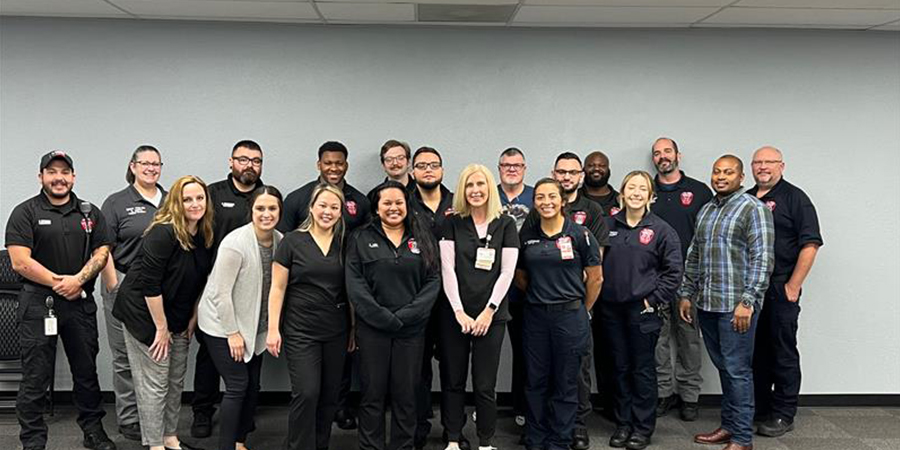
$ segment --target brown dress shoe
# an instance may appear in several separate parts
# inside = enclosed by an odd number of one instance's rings
[[[731,433],[721,428],[719,428],[712,432],[704,434],[699,434],[694,436],[694,442],[702,444],[722,444],[729,443],[732,437]]]
[[[748,445],[742,445],[732,442],[730,442],[727,446],[722,449],[723,450],[753,450],[753,446],[752,444]]]

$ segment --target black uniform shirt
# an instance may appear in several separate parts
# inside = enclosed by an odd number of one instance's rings
[[[586,292],[583,270],[588,267],[601,265],[600,248],[593,234],[586,228],[566,219],[561,232],[553,236],[546,236],[539,224],[535,227],[523,227],[519,237],[522,248],[519,259],[519,269],[528,272],[528,284],[526,292],[526,302],[532,304],[559,304],[584,299]],[[570,240],[574,258],[564,259],[560,248],[562,240]]]
[[[605,215],[610,216],[614,214],[613,210],[614,208],[618,210],[619,203],[618,202],[618,192],[610,186],[610,192],[604,196],[591,196],[583,186],[581,190],[580,195],[600,205]]]
[[[337,236],[333,237],[328,254],[324,255],[309,232],[295,230],[286,234],[275,254],[275,261],[289,270],[289,277],[285,297],[283,326],[286,332],[295,333],[314,340],[329,340],[347,332],[349,325],[349,318],[345,290],[344,269],[341,257],[341,243]]]
[[[703,183],[687,176],[681,171],[681,178],[676,184],[660,184],[658,174],[654,181],[654,188],[658,197],[651,207],[651,211],[668,223],[677,232],[681,245],[681,257],[685,258],[694,234],[697,215],[701,208],[712,199],[713,195],[709,187]]]
[[[242,192],[235,187],[232,174],[229,174],[226,179],[209,185],[209,193],[214,209],[214,237],[213,252],[215,253],[224,237],[232,231],[251,222],[251,214],[249,204],[249,198],[255,189],[264,185],[260,178],[249,192]]]
[[[398,336],[406,337],[418,335],[424,331],[441,287],[440,267],[428,268],[416,241],[407,229],[398,248],[385,235],[380,222],[375,221],[357,230],[349,239],[346,268],[346,284],[348,297],[354,306],[357,318],[370,327]],[[432,239],[430,235],[423,239]]]
[[[284,206],[281,219],[276,229],[285,233],[297,229],[308,216],[310,199],[316,186],[321,183],[321,179],[316,179],[290,193],[284,200]],[[368,198],[363,194],[345,181],[342,189],[345,199],[342,211],[342,215],[347,233],[369,222],[370,206]]]
[[[60,206],[53,206],[43,192],[16,206],[10,215],[7,223],[5,241],[7,247],[15,245],[31,248],[31,257],[53,273],[59,275],[73,275],[79,272],[90,257],[85,258],[85,246],[89,236],[89,249],[91,253],[98,248],[113,243],[113,238],[99,208],[91,204],[91,209],[86,221],[79,206],[82,201],[71,192],[69,202]],[[83,284],[82,288],[87,295],[93,293],[95,277]],[[34,286],[47,287],[23,278],[23,282]],[[92,232],[88,235],[86,231],[87,224],[91,226]]]
[[[127,273],[131,263],[139,251],[143,233],[152,221],[158,207],[143,197],[132,184],[123,189],[109,196],[103,203],[101,209],[111,231],[115,237],[115,247],[111,250],[116,270],[123,273]],[[162,186],[157,185],[157,189],[161,192],[160,205],[164,202],[166,193]]]
[[[487,305],[500,274],[503,248],[519,248],[519,241],[514,219],[505,213],[488,224],[486,238],[479,238],[475,225],[471,217],[464,218],[454,214],[444,224],[443,239],[454,242],[455,263],[454,268],[457,277],[459,295],[465,311],[470,317],[477,317]],[[495,249],[495,259],[490,271],[475,268],[476,255],[479,247]],[[507,302],[501,302],[493,318],[493,322],[502,322],[510,319]]]
[[[592,234],[602,247],[608,246],[609,229],[604,219],[605,216],[602,207],[597,203],[586,198],[579,192],[575,201],[566,203],[563,208],[563,212],[567,218],[579,225],[586,227]],[[521,229],[539,227],[540,217],[536,209],[532,208]]]
[[[442,231],[448,218],[455,212],[452,207],[453,199],[453,193],[442,184],[439,187],[441,194],[441,199],[436,211],[432,211],[424,202],[417,188],[411,191],[411,202],[410,209],[416,217],[431,230],[436,241],[440,240],[442,236]]]
[[[674,299],[683,274],[683,263],[678,235],[672,227],[652,212],[646,214],[634,228],[628,225],[625,211],[621,211],[612,217],[606,219],[610,229],[610,244],[605,253],[603,262],[604,282],[600,300],[607,302],[626,302],[647,300],[652,305],[668,303]]]
[[[769,192],[760,199],[772,212],[774,217],[775,237],[774,247],[775,255],[775,264],[771,279],[779,281],[787,281],[792,274],[797,262],[800,251],[807,244],[823,245],[816,210],[808,196],[799,188],[781,178]],[[755,186],[746,192],[755,197],[759,186]]]

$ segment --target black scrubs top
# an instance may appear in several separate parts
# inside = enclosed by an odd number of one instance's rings
[[[441,239],[444,225],[447,220],[454,212],[452,207],[453,199],[453,193],[448,190],[442,183],[439,187],[441,194],[441,198],[436,211],[432,211],[424,202],[417,188],[410,190],[411,196],[411,209],[416,218],[428,227],[431,231],[436,241]]]
[[[579,192],[575,201],[567,203],[563,208],[563,212],[569,220],[573,221],[575,224],[584,226],[589,230],[600,245],[604,247],[608,245],[609,230],[605,221],[602,207],[598,204],[586,198]],[[539,227],[540,221],[540,217],[536,209],[532,209],[521,229],[535,227]]]
[[[586,294],[583,270],[588,267],[601,265],[600,248],[593,234],[586,228],[566,219],[561,232],[553,236],[547,236],[540,227],[523,227],[520,235],[521,249],[518,269],[528,272],[528,283],[525,301],[529,304],[545,305],[566,303],[576,300],[583,300]],[[563,259],[560,244],[565,240],[570,240],[573,252],[573,259]]]
[[[71,192],[69,202],[60,206],[53,206],[42,191],[37,195],[16,206],[9,217],[6,228],[5,243],[7,247],[15,245],[31,248],[31,257],[52,272],[59,275],[73,275],[79,272],[90,257],[85,260],[85,246],[89,235],[89,249],[91,253],[102,246],[113,244],[113,237],[99,208],[91,204],[91,210],[86,221],[80,210],[79,205],[82,201]],[[93,293],[96,277],[83,284],[82,288],[87,295]],[[43,288],[47,287],[21,277],[25,284]],[[86,233],[87,220],[91,221],[92,234]]]
[[[464,218],[454,214],[444,224],[443,239],[455,242],[455,264],[454,269],[457,277],[459,294],[465,313],[471,317],[477,317],[487,305],[500,274],[503,248],[519,248],[519,241],[514,218],[504,214],[488,223],[486,238],[479,238],[472,217]],[[486,247],[495,249],[495,259],[490,271],[475,268],[477,249]],[[493,317],[493,323],[505,322],[510,319],[507,302],[502,301]]]
[[[285,334],[296,334],[312,340],[323,341],[345,336],[349,327],[349,316],[346,297],[340,239],[336,235],[333,239],[327,255],[323,254],[310,233],[296,230],[286,234],[276,252],[275,261],[290,271],[285,297],[282,325]]]
[[[249,199],[254,190],[264,185],[260,178],[249,192],[242,192],[235,187],[232,174],[229,174],[226,179],[209,185],[208,190],[214,209],[214,237],[213,252],[215,253],[224,237],[232,231],[251,222]]]
[[[277,228],[285,234],[298,228],[308,216],[310,199],[316,186],[323,181],[316,179],[290,193],[285,199],[282,216]],[[345,179],[342,190],[345,200],[342,210],[342,216],[348,233],[359,227],[368,223],[370,215],[370,204],[367,197],[348,183]]]
[[[587,193],[586,189],[582,188],[579,196],[583,197],[600,205],[605,215],[610,216],[614,214],[613,210],[615,209],[618,213],[618,197],[619,193],[610,186],[610,192],[604,196],[593,196]]]
[[[781,178],[769,192],[760,199],[773,214],[775,231],[774,249],[775,253],[775,266],[771,277],[772,281],[786,282],[791,277],[797,262],[801,249],[808,244],[823,245],[816,210],[808,196],[801,189]],[[758,185],[746,192],[755,197],[758,191]]]
[[[651,211],[669,224],[677,233],[682,246],[681,253],[682,259],[686,258],[687,252],[693,238],[696,226],[696,219],[700,209],[713,198],[713,194],[709,187],[698,180],[688,177],[681,171],[681,178],[677,183],[671,184],[660,183],[658,174],[654,180],[654,187],[657,197],[656,201],[651,206]]]
[[[140,249],[140,244],[144,232],[152,221],[158,207],[141,195],[133,185],[129,185],[124,189],[109,196],[104,202],[101,208],[115,238],[115,247],[111,250],[116,270],[123,273],[127,273],[131,263],[137,255]],[[160,207],[165,200],[166,191],[158,184],[157,188],[161,194],[160,199]]]

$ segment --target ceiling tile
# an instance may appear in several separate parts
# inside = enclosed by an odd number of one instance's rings
[[[217,19],[268,19],[273,20],[282,19],[286,21],[305,20],[315,20],[320,19],[311,4],[304,2],[240,1],[195,0],[111,0],[117,5],[130,12],[141,17],[157,17]]]
[[[679,26],[692,23],[715,12],[719,8],[711,8],[623,7],[533,6],[522,6],[514,19],[513,23],[520,24],[585,24],[656,26]]]
[[[734,2],[734,0],[525,0],[525,5],[560,6],[611,6],[634,7],[722,7]]]
[[[317,3],[317,7],[324,17],[330,21],[375,22],[410,22],[415,21],[415,5],[411,4],[395,4],[357,3]]]
[[[383,4],[390,3],[406,3],[429,4],[465,5],[506,5],[519,3],[519,0],[315,0],[316,4],[331,3],[379,3]]]
[[[732,7],[727,8],[703,21],[704,24],[772,25],[847,25],[870,26],[883,24],[900,18],[900,10],[870,10],[862,9],[848,10],[826,9],[769,8],[742,8]]]
[[[798,8],[849,9],[900,9],[900,0],[741,0],[733,6],[746,7]]]
[[[130,17],[129,15],[101,0],[1,0],[0,5],[0,15],[59,16],[84,17]]]

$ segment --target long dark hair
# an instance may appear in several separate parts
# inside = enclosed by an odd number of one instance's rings
[[[396,181],[391,180],[387,180],[375,187],[369,194],[369,199],[375,212],[372,215],[372,223],[380,225],[382,219],[377,215],[378,203],[381,196],[381,192],[387,189],[396,189],[402,192],[407,206],[407,214],[403,221],[405,229],[408,230],[417,243],[422,257],[425,261],[428,269],[433,270],[439,267],[438,252],[436,243],[431,231],[421,221],[417,219],[412,208],[411,197],[409,192],[404,185]]]
[[[132,155],[126,170],[125,178],[129,185],[133,185],[135,181],[135,177],[131,170],[131,165],[137,162],[137,158],[139,154],[146,152],[153,152],[157,154],[161,158],[160,152],[154,147],[150,145],[141,145],[134,151]]]

